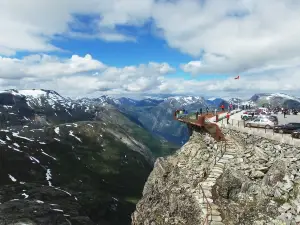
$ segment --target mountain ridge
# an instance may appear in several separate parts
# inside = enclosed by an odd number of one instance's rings
[[[56,92],[45,90],[30,90],[24,91],[11,90],[0,93],[0,147],[1,151],[0,164],[0,224],[38,224],[42,225],[55,224],[61,224],[65,225],[74,224],[82,225],[105,224],[109,225],[130,224],[130,215],[134,210],[136,202],[140,197],[145,180],[153,168],[154,159],[159,156],[168,155],[177,150],[177,146],[171,145],[163,139],[155,137],[138,124],[131,121],[112,105],[107,103],[96,105],[89,105],[63,97]]]

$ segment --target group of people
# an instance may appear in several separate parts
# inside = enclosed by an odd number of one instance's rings
[[[268,111],[273,113],[276,114],[279,112],[281,112],[284,116],[285,119],[287,114],[288,115],[292,114],[296,115],[298,114],[298,110],[297,110],[294,108],[290,109],[282,107],[283,108],[277,107],[273,108],[273,109],[270,107],[265,107],[269,110]],[[264,105],[263,106],[264,108]]]
[[[186,115],[188,114],[187,110],[185,110],[184,108],[180,110],[179,109],[175,111],[175,117],[178,118],[183,117],[181,116]],[[230,115],[230,111],[235,110],[235,106],[231,104],[228,107],[228,113],[226,115],[227,120],[227,124],[229,123]],[[201,107],[200,110],[195,113],[196,117],[197,120],[198,118],[198,116],[201,115],[202,117],[203,113],[203,109]],[[222,104],[220,107],[222,112],[225,112],[225,106]],[[206,114],[209,114],[209,107],[206,107]],[[218,111],[215,107],[214,111],[214,115],[217,115],[217,111]],[[213,114],[213,111],[212,112]]]
[[[179,118],[183,115],[187,115],[188,113],[184,108],[180,110],[179,109],[175,111],[175,114],[176,118]]]
[[[293,109],[282,108],[281,111],[284,116],[285,119],[286,117],[286,115],[292,114],[297,115],[298,113],[298,111],[297,110],[293,108]]]
[[[242,105],[242,110],[244,110],[247,109],[245,110],[251,109],[251,105],[250,104],[248,105]]]

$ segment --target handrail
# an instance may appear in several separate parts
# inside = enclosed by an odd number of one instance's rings
[[[203,189],[201,185],[200,184],[200,188],[203,194],[203,200],[207,201],[206,202],[206,210],[207,210],[206,214],[205,219],[202,224],[203,225],[208,223],[208,219],[209,215],[208,210],[210,207],[210,212],[212,212],[212,208],[210,203],[207,198]]]
[[[178,114],[177,116],[175,111],[174,114],[174,119],[178,121],[183,122],[187,124],[190,124],[195,126],[202,127],[209,133],[218,141],[225,140],[225,138],[220,128],[217,124],[211,122],[206,118],[210,118],[214,116],[214,114],[212,113],[205,114],[199,115],[198,113],[198,119],[196,113],[182,114]],[[213,131],[212,133],[211,129],[213,126],[215,129],[214,133]]]

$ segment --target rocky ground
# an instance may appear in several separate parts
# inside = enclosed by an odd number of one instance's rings
[[[166,224],[184,224],[197,225],[207,221],[215,225],[230,224],[234,225],[297,224],[300,220],[300,197],[299,193],[300,165],[300,149],[287,145],[271,141],[258,137],[229,130],[224,130],[228,143],[217,143],[204,133],[194,132],[189,141],[175,155],[156,161],[155,166],[144,188],[143,197],[137,205],[135,212],[132,216],[134,225],[151,224],[161,225]]]

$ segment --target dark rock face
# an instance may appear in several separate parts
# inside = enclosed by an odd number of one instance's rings
[[[99,224],[110,225],[131,224],[130,214],[134,211],[137,201],[141,196],[143,186],[153,167],[154,159],[153,154],[157,156],[170,153],[170,145],[162,140],[154,137],[139,125],[128,119],[114,107],[110,105],[91,105],[64,98],[55,92],[47,90],[36,90],[30,91],[31,95],[24,96],[15,90],[0,93],[0,225],[24,224],[31,225],[46,225],[63,224],[88,225]]]
[[[0,193],[1,196],[5,196],[1,201],[5,202],[0,205],[0,224],[26,224],[30,225],[47,224],[61,224],[65,225],[74,224],[96,224],[87,216],[81,213],[82,206],[70,195],[58,189],[41,185],[29,183],[30,184],[25,184],[7,185],[2,187]],[[20,194],[23,195],[21,200],[20,198]],[[44,199],[42,200],[38,200],[36,199]]]
[[[167,140],[177,145],[182,145],[189,139],[188,131],[185,125],[179,123],[173,119],[173,114],[175,110],[185,108],[189,112],[195,112],[201,108],[202,108],[204,113],[208,105],[211,111],[215,107],[207,102],[206,102],[204,98],[188,97],[176,97],[163,100],[147,100],[137,102],[133,105],[116,105],[123,114],[130,118],[135,118],[135,120],[140,122],[147,130],[153,134],[161,136]]]
[[[42,116],[46,118],[44,124],[51,123],[60,123],[82,121],[92,120],[94,116],[91,112],[87,110],[85,105],[81,105],[77,103],[62,97],[55,92],[45,90],[41,92],[44,94],[36,97],[30,96],[25,96],[21,94],[14,90],[9,91],[0,93],[0,128],[3,128],[15,126],[21,126],[31,124],[35,124],[39,123],[38,117]]]
[[[97,122],[92,123],[84,122],[73,124],[67,124],[38,130],[24,129],[18,132],[12,131],[0,131],[1,144],[0,175],[0,224],[19,222],[25,219],[32,221],[37,224],[68,224],[68,220],[73,224],[90,224],[102,222],[108,224],[130,224],[130,215],[135,206],[134,201],[139,198],[144,183],[152,168],[152,164],[137,150],[146,151],[141,148],[133,151],[130,146],[110,133],[111,125]],[[120,129],[121,138],[126,139],[126,134]]]

